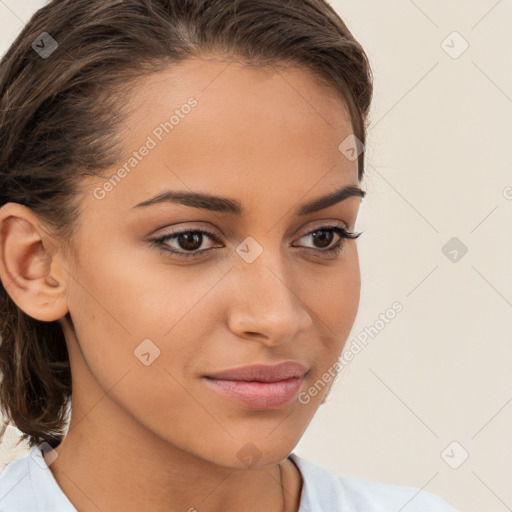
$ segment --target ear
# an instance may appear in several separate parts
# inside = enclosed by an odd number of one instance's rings
[[[6,203],[0,209],[0,278],[5,289],[17,306],[28,315],[40,321],[54,321],[64,316],[68,311],[67,298],[65,292],[65,287],[67,274],[62,266],[57,241],[51,236],[50,231],[30,209],[18,203]]]

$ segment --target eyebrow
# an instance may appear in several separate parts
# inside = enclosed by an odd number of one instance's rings
[[[167,202],[175,203],[190,207],[224,213],[239,215],[245,215],[245,209],[239,201],[229,198],[196,192],[166,190],[153,197],[136,205],[132,208],[139,208]],[[355,185],[347,185],[327,195],[312,200],[299,206],[293,213],[297,216],[304,216],[325,209],[346,199],[355,196],[364,198],[367,193]]]

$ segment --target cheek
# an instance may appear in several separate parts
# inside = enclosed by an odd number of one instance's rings
[[[209,267],[209,271],[182,267],[173,267],[168,264],[137,260],[136,253],[131,252],[131,258],[118,258],[116,253],[104,250],[101,258],[90,257],[73,281],[68,298],[71,315],[82,354],[73,349],[71,357],[84,358],[90,371],[105,392],[123,379],[122,389],[130,388],[134,398],[130,405],[144,413],[152,407],[158,408],[159,401],[178,403],[182,400],[191,400],[179,384],[198,371],[194,365],[205,346],[205,341],[211,333],[210,325],[220,322],[209,297],[226,270]]]
[[[71,354],[74,379],[88,391],[81,395],[82,405],[87,411],[99,403],[105,414],[110,414],[106,401],[100,400],[107,392],[109,399],[147,428],[166,438],[172,436],[175,441],[190,438],[199,427],[197,419],[205,417],[205,411],[192,397],[194,390],[188,389],[187,381],[205,339],[204,325],[196,315],[205,315],[201,307],[194,307],[213,285],[207,282],[192,293],[185,282],[175,283],[179,296],[165,280],[165,272],[151,283],[143,272],[129,273],[120,264],[105,271],[103,266],[96,266],[93,274],[83,273],[76,278],[78,282],[70,294],[70,310],[81,353],[72,346]]]
[[[303,279],[304,287],[304,298],[308,297],[307,301],[317,316],[316,320],[319,324],[319,328],[327,331],[326,336],[335,336],[344,339],[343,334],[347,336],[355,320],[359,304],[361,283],[359,262],[356,243],[350,241],[345,247],[339,263],[324,267],[320,267],[316,272],[309,274]]]
[[[359,263],[356,244],[351,241],[346,247],[346,251],[339,265],[333,268],[323,276],[318,276],[311,304],[314,304],[316,331],[321,337],[321,349],[317,347],[315,351],[317,360],[311,382],[319,380],[323,383],[329,383],[333,380],[331,374],[325,379],[326,372],[336,373],[336,365],[353,327],[359,306],[361,281]],[[328,390],[328,386],[321,387],[322,392],[312,401],[318,405]]]

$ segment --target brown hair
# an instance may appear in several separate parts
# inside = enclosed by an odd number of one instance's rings
[[[325,0],[53,0],[35,13],[5,54],[0,64],[0,206],[12,201],[26,206],[52,227],[66,250],[71,246],[72,235],[80,216],[77,200],[79,188],[86,176],[101,176],[100,171],[112,166],[121,159],[118,131],[131,82],[137,78],[193,57],[224,55],[247,65],[293,65],[308,69],[347,104],[355,136],[364,144],[373,87],[371,70],[366,54],[341,19]],[[71,396],[71,372],[64,334],[58,321],[46,322],[36,320],[17,308],[1,283],[0,288],[0,405],[7,421],[14,424],[31,447],[45,441],[55,448],[65,435]],[[364,151],[358,157],[358,177],[363,179]],[[46,48],[47,55],[36,50]]]

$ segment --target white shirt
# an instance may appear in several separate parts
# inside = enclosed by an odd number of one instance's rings
[[[303,483],[299,512],[458,512],[452,506],[436,495],[418,488],[392,485],[338,475],[292,453],[290,457],[297,465],[302,475]],[[0,512],[78,512],[61,489],[47,465],[38,446],[34,446],[27,453],[8,463],[0,474]]]

